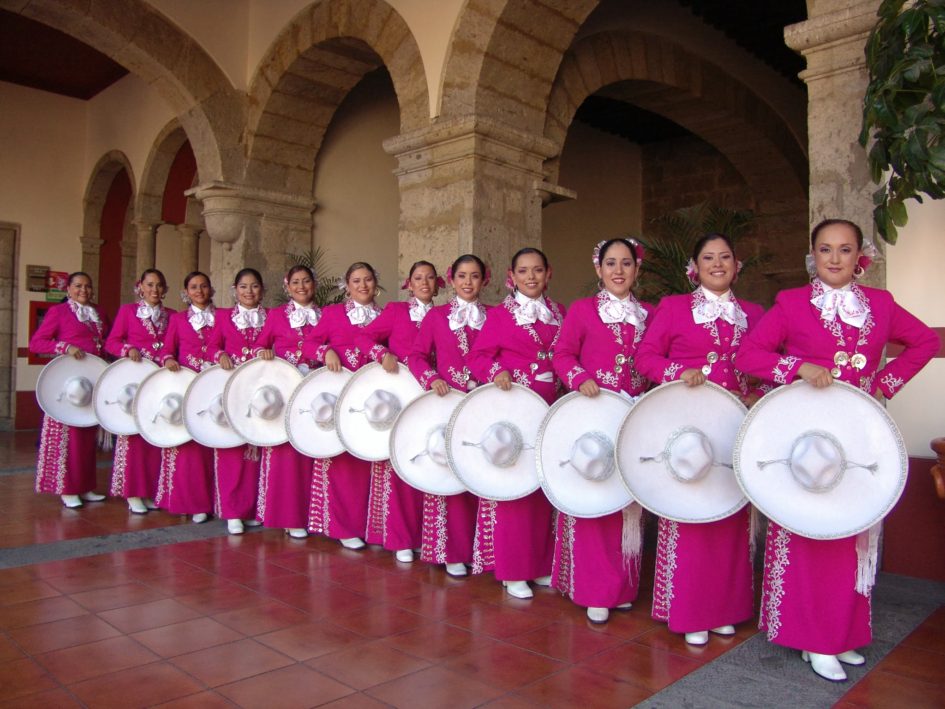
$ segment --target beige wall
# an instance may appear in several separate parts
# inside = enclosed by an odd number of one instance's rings
[[[573,122],[563,151],[559,183],[577,192],[577,200],[550,204],[544,208],[542,216],[542,245],[553,267],[553,278],[549,290],[551,297],[567,304],[577,298],[596,292],[596,277],[591,260],[592,247],[600,240],[623,234],[640,235],[642,215],[641,158],[638,146],[616,136],[597,130],[579,122]],[[504,273],[507,264],[492,264],[494,273]]]
[[[318,205],[314,217],[314,243],[328,251],[333,274],[342,275],[351,262],[361,260],[370,262],[381,273],[381,285],[386,289],[378,299],[383,302],[400,299],[398,284],[404,277],[397,273],[399,203],[398,187],[393,172],[397,162],[380,147],[382,140],[398,133],[399,111],[395,95],[387,75],[383,72],[370,75],[351,91],[336,113],[326,135],[316,166],[314,197]]]
[[[897,302],[929,325],[935,327],[945,326],[945,298],[941,297],[942,267],[945,262],[945,243],[942,239],[942,226],[945,222],[945,201],[929,201],[922,205],[914,204],[909,207],[909,223],[901,230],[897,246],[887,247],[887,286],[895,297]],[[929,447],[930,440],[945,434],[945,359],[935,359],[910,382],[888,405],[888,410],[901,428],[910,456],[934,457]]]

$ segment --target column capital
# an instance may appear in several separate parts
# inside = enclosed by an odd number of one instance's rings
[[[104,240],[96,237],[80,236],[79,239],[83,253],[94,254],[100,254],[101,246],[105,244]]]
[[[800,73],[800,78],[809,84],[813,81],[830,76],[860,69],[865,65],[864,48],[867,37],[878,20],[876,12],[880,4],[879,0],[861,0],[846,6],[814,16],[803,22],[787,26],[784,31],[785,44],[807,58],[807,69]]]

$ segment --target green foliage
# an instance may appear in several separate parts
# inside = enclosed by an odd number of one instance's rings
[[[907,219],[905,200],[912,199],[922,203],[922,194],[936,200],[945,196],[945,144],[941,140],[945,124],[945,0],[884,0],[877,12],[879,19],[867,42],[865,51],[869,82],[864,100],[862,129],[859,140],[865,148],[869,143],[868,162],[873,182],[881,186],[873,194],[875,227],[884,240],[892,244],[898,239],[897,227],[905,226]]]
[[[736,210],[704,202],[692,206],[679,209],[651,220],[650,236],[639,238],[645,249],[643,268],[639,281],[638,293],[644,300],[655,301],[664,295],[690,292],[693,287],[688,281],[685,272],[695,242],[702,236],[709,233],[723,233],[734,243],[753,226],[754,214],[751,210]],[[744,260],[743,272],[758,265],[763,259],[755,257]]]
[[[319,246],[313,249],[299,254],[289,254],[289,267],[300,265],[309,267],[313,272],[318,283],[314,296],[314,303],[320,307],[341,302],[344,298],[344,292],[337,287],[341,276],[329,274],[329,263],[327,252]],[[288,296],[281,292],[277,299],[280,304],[288,301]]]

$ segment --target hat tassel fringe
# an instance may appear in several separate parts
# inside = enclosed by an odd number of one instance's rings
[[[623,557],[628,566],[632,569],[636,568],[635,560],[640,557],[642,549],[642,515],[643,509],[639,503],[633,502],[623,509],[623,518],[621,548]]]
[[[100,426],[97,433],[97,443],[99,449],[105,452],[109,452],[113,450],[114,444],[114,439],[111,433]]]
[[[260,461],[259,451],[259,447],[254,445],[248,444],[246,447],[244,454],[244,459],[251,461]]]
[[[877,571],[879,539],[882,531],[882,522],[878,522],[868,529],[858,534],[856,540],[857,565],[856,584],[855,590],[862,595],[869,596],[875,581]]]

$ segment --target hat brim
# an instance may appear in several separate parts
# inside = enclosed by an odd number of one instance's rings
[[[853,536],[882,520],[897,502],[905,486],[908,468],[908,456],[898,427],[882,405],[864,391],[843,382],[836,382],[825,388],[819,389],[801,381],[771,391],[750,410],[738,433],[734,459],[736,476],[745,493],[763,514],[790,531],[814,539],[835,539]],[[842,474],[838,483],[829,490],[813,491],[804,488],[794,478],[787,464],[770,464],[762,468],[758,462],[789,459],[794,441],[808,431],[824,431],[839,441],[849,460],[867,465],[876,464],[875,472],[859,467],[848,467]]]
[[[448,465],[441,465],[425,454],[428,436],[436,426],[447,427],[453,412],[465,395],[452,388],[447,395],[442,397],[430,390],[413,401],[401,412],[391,433],[390,442],[390,457],[392,465],[400,478],[409,485],[423,492],[434,495],[448,496],[465,492],[466,488]]]
[[[534,448],[537,441],[539,428],[550,406],[536,392],[514,383],[510,391],[502,391],[494,383],[478,387],[464,397],[451,416],[446,437],[448,459],[452,470],[469,491],[481,497],[493,500],[508,501],[525,497],[540,487],[537,472],[537,457]],[[480,449],[468,444],[481,442],[490,426],[503,421],[514,423],[522,433],[525,447],[512,466],[502,467],[493,465]]]
[[[133,415],[141,435],[148,443],[161,448],[180,446],[193,439],[183,422],[183,410],[181,424],[174,424],[158,415],[164,397],[171,394],[178,394],[183,399],[190,384],[196,377],[196,372],[183,367],[176,372],[163,368],[148,375],[141,383],[133,403]]]
[[[355,372],[344,388],[336,403],[335,414],[336,430],[345,450],[360,459],[373,462],[390,459],[390,434],[393,427],[383,430],[376,429],[371,426],[363,413],[351,409],[363,409],[366,400],[377,390],[384,390],[396,396],[401,405],[401,411],[411,402],[423,394],[423,389],[405,365],[399,363],[397,374],[387,373],[379,363],[371,363]]]
[[[90,427],[98,425],[94,404],[94,397],[87,406],[75,406],[64,399],[59,400],[66,382],[71,378],[79,376],[85,377],[94,385],[107,367],[107,362],[94,355],[87,354],[81,360],[68,355],[61,355],[48,362],[40,372],[36,386],[36,395],[38,403],[43,412],[51,418],[63,424],[76,427]]]
[[[231,426],[247,444],[259,446],[275,446],[288,442],[284,409],[272,419],[265,419],[255,414],[251,406],[253,397],[260,388],[270,386],[277,388],[282,395],[283,407],[289,401],[296,387],[304,377],[294,365],[281,358],[269,360],[254,358],[238,366],[225,385],[223,397],[223,407]]]
[[[208,408],[216,396],[222,397],[227,382],[235,370],[225,370],[217,364],[198,373],[187,389],[184,400],[184,425],[194,440],[204,446],[221,449],[234,448],[246,443],[236,430],[229,426],[221,426],[208,414]]]
[[[328,430],[320,428],[315,422],[307,409],[311,400],[323,392],[338,397],[353,375],[349,370],[342,368],[341,372],[332,372],[326,367],[322,367],[307,374],[293,393],[286,411],[286,425],[289,441],[296,450],[304,455],[314,458],[326,458],[338,455],[345,451],[335,427]]]
[[[735,439],[747,409],[734,394],[711,382],[689,388],[682,380],[661,385],[642,396],[624,419],[617,437],[617,460],[620,473],[632,496],[650,512],[673,521],[689,523],[706,523],[726,518],[745,506],[747,499],[740,487],[731,468],[721,464],[731,464]],[[685,482],[673,477],[665,462],[641,459],[655,457],[662,453],[669,440],[683,427],[693,427],[703,432],[711,443],[716,464],[701,479]]]
[[[150,374],[158,370],[158,365],[151,360],[145,359],[135,362],[126,357],[111,363],[103,372],[96,383],[93,395],[95,414],[100,425],[109,432],[118,435],[132,435],[140,433],[133,412],[133,401],[131,410],[126,413],[116,402],[121,391],[129,384],[139,385]]]
[[[583,435],[596,431],[604,434],[611,441],[615,443],[621,422],[634,404],[626,398],[609,390],[602,390],[598,396],[592,398],[573,391],[552,405],[540,427],[537,446],[537,472],[542,489],[553,506],[561,512],[580,518],[596,518],[621,510],[632,502],[633,498],[617,470],[615,458],[613,472],[607,479],[595,482],[584,477],[572,466],[562,463],[570,458],[573,445]]]

